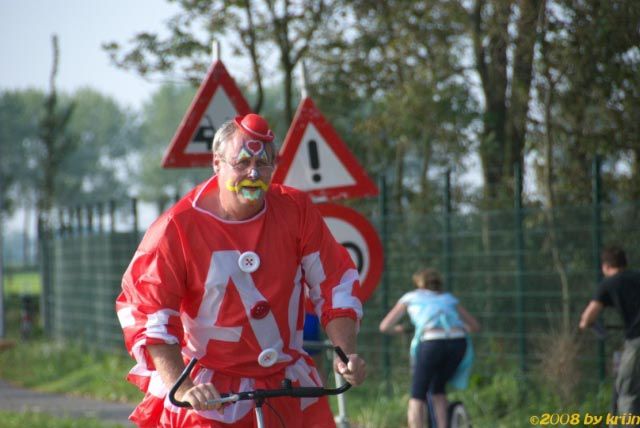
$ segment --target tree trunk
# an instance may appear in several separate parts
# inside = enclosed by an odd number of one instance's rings
[[[285,113],[286,123],[289,124],[293,121],[293,105],[292,101],[293,89],[293,66],[287,61],[283,61],[284,80],[283,82],[284,86],[285,98]]]
[[[406,141],[404,137],[400,137],[397,141],[395,158],[394,162],[395,174],[392,194],[392,198],[395,212],[399,215],[403,212],[402,205],[403,188],[404,166],[404,159],[406,151]]]
[[[483,118],[483,128],[479,149],[483,170],[485,200],[489,203],[494,202],[499,190],[505,156],[505,141],[507,110],[506,103],[508,29],[510,9],[509,2],[499,1],[492,5],[494,10],[487,23],[483,22],[483,10],[486,3],[482,0],[477,0],[472,15],[472,35],[476,68],[480,77],[486,106]]]
[[[428,179],[428,175],[431,158],[431,144],[426,136],[424,136],[424,141],[422,147],[422,163],[420,173],[420,192],[418,196],[419,200],[417,204],[418,210],[421,214],[428,214],[430,206],[429,202],[429,194],[430,188]]]
[[[640,146],[635,146],[632,151],[633,151],[633,157],[632,172],[631,183],[632,187],[630,190],[630,194],[633,201],[640,201]]]
[[[554,122],[553,118],[554,96],[556,92],[556,82],[546,63],[547,43],[542,40],[541,51],[544,80],[546,84],[544,95],[544,133],[543,137],[544,147],[544,178],[541,183],[546,196],[545,218],[547,223],[549,243],[554,267],[558,274],[561,285],[561,305],[562,311],[561,334],[570,334],[571,324],[570,290],[567,269],[562,259],[557,234],[557,217],[556,213],[557,207],[556,200],[557,200],[554,183],[555,174],[554,149]]]
[[[29,201],[25,198],[24,201],[25,203],[23,208],[24,210],[24,214],[22,230],[22,241],[23,245],[22,252],[22,264],[26,266],[31,264],[30,261],[30,251],[29,232],[31,225],[30,223],[31,219],[31,214],[32,206]]]
[[[551,251],[554,267],[558,273],[561,285],[562,329],[562,333],[569,333],[571,326],[570,290],[567,270],[561,256],[561,251],[559,247],[559,240],[556,232],[557,228],[556,211],[556,199],[554,187],[554,166],[553,151],[554,147],[553,138],[553,118],[552,114],[553,98],[555,87],[551,76],[547,74],[546,79],[548,83],[547,93],[545,95],[545,133],[544,137],[545,145],[545,178],[544,182],[545,192],[547,196],[545,215],[547,222],[549,243]]]
[[[545,0],[521,0],[520,4],[520,17],[518,21],[513,63],[513,74],[511,82],[510,108],[508,116],[509,125],[507,129],[507,145],[509,149],[504,167],[504,176],[510,178],[514,175],[512,166],[516,163],[524,166],[524,143],[529,107],[530,91],[532,76],[534,50],[537,40],[537,36],[540,32],[539,28],[540,18],[545,5]],[[520,168],[521,175],[525,168]],[[512,179],[505,182],[513,182]]]

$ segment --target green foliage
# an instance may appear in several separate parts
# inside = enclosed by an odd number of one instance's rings
[[[41,293],[41,280],[40,273],[35,271],[15,272],[11,272],[5,271],[4,280],[4,291],[6,295],[16,295],[27,294],[37,296]]]
[[[314,60],[315,86],[319,103],[361,161],[372,173],[386,173],[392,182],[392,210],[402,211],[404,207],[426,213],[439,203],[439,198],[428,178],[435,170],[455,167],[462,171],[462,159],[468,155],[472,141],[467,131],[480,111],[476,99],[470,95],[471,83],[463,77],[458,56],[452,54],[461,47],[451,33],[451,27],[462,28],[466,19],[463,9],[455,2],[376,2],[359,1],[351,3],[354,22],[349,31],[354,35],[347,39],[333,28],[348,25],[344,15],[338,15],[327,33],[323,35],[322,48],[310,53]]]
[[[102,422],[95,419],[85,418],[76,419],[66,418],[56,418],[47,414],[30,412],[24,413],[0,411],[1,428],[15,428],[36,427],[59,428],[113,428],[122,427],[122,425]]]
[[[11,201],[15,200],[17,206],[28,209],[36,205],[45,210],[49,207],[66,207],[111,199],[119,199],[126,195],[126,189],[131,183],[124,183],[128,178],[122,171],[125,166],[125,158],[132,150],[137,150],[140,145],[133,114],[124,110],[112,99],[89,89],[82,89],[72,95],[55,93],[47,96],[41,92],[30,90],[0,92],[0,170],[5,209],[12,208]]]
[[[293,2],[271,1],[242,2],[231,0],[197,0],[186,2],[177,2],[181,9],[168,23],[168,38],[154,33],[143,32],[136,34],[130,47],[114,41],[105,43],[103,47],[117,66],[134,71],[144,76],[157,74],[178,76],[191,81],[194,85],[199,83],[209,65],[209,52],[213,40],[227,40],[234,54],[244,54],[249,58],[251,70],[251,82],[256,85],[257,99],[253,109],[260,113],[263,103],[263,81],[267,79],[267,56],[264,52],[277,51],[279,69],[283,74],[283,84],[284,116],[289,123],[293,115],[293,70],[308,50],[314,45],[318,28],[326,24],[327,18],[333,14],[335,0],[308,0],[301,4]]]
[[[126,157],[130,152],[138,150],[140,144],[133,115],[122,108],[111,98],[90,89],[81,89],[71,96],[75,106],[75,110],[69,124],[69,131],[79,139],[78,145],[74,151],[64,159],[58,180],[60,193],[65,195],[64,200],[56,203],[69,206],[94,202],[99,198],[103,200],[123,198],[127,193],[127,185],[123,181],[123,175],[120,171],[124,166]]]
[[[141,394],[134,386],[125,381],[125,377],[132,365],[132,360],[124,354],[111,354],[92,351],[73,343],[41,341],[22,342],[18,346],[0,353],[0,377],[22,386],[48,392],[68,393],[80,396],[86,396],[109,401],[135,402],[141,399]]]
[[[347,413],[348,419],[353,422],[353,427],[366,428],[397,428],[406,426],[406,410],[409,397],[408,386],[404,380],[397,383],[391,386],[388,391],[384,383],[372,376],[363,387],[353,388],[346,393]]]
[[[184,169],[162,169],[161,164],[162,156],[166,151],[170,142],[191,102],[195,92],[191,87],[168,84],[161,87],[144,106],[141,119],[140,134],[141,144],[138,148],[136,155],[129,160],[129,169],[137,184],[135,192],[142,200],[167,202],[173,199],[177,194],[181,194],[188,190],[195,184],[210,176],[212,170],[208,168]]]
[[[37,139],[38,129],[37,119],[42,113],[44,101],[44,93],[34,90],[24,90],[22,91],[6,91],[0,93],[0,198],[3,198],[2,205],[4,212],[10,212],[14,207],[13,201],[25,196],[25,191],[33,187],[34,183],[32,173],[26,168],[25,161],[33,155],[29,152],[30,141]]]
[[[634,31],[640,12],[638,2],[631,0],[601,3],[564,1],[529,2],[519,7],[505,7],[505,2],[389,1],[312,1],[283,8],[281,2],[255,2],[251,4],[225,0],[178,2],[179,10],[167,24],[166,35],[139,33],[128,46],[114,42],[104,45],[117,65],[147,75],[180,76],[198,84],[209,64],[211,41],[226,35],[223,51],[250,58],[251,72],[230,71],[253,95],[253,106],[267,115],[283,138],[288,127],[287,100],[297,98],[291,70],[302,57],[309,67],[308,84],[316,102],[370,174],[387,173],[393,186],[393,209],[426,212],[441,203],[433,177],[446,168],[453,168],[457,177],[465,173],[468,160],[481,155],[484,185],[495,186],[505,176],[512,176],[512,162],[525,157],[537,159],[532,171],[524,170],[526,178],[535,176],[543,199],[555,189],[558,199],[582,204],[590,198],[588,165],[596,151],[605,157],[605,180],[614,190],[605,197],[616,199],[640,198],[639,88],[638,31]],[[165,203],[209,172],[160,171],[157,165],[189,103],[193,88],[161,88],[142,111],[142,128],[137,129],[130,117],[82,91],[72,97],[58,99],[77,104],[68,128],[83,141],[80,148],[65,162],[58,185],[63,194],[82,200],[76,190],[123,194],[122,186],[114,186],[113,173],[124,146],[131,148],[129,183],[133,193]],[[495,206],[512,203],[508,193],[514,189],[511,181],[483,195],[478,184],[459,183],[454,177],[453,192],[461,202],[476,206],[491,195]],[[0,134],[2,143],[29,140],[28,131],[19,131],[30,121],[6,119],[20,114],[20,103],[0,103],[1,122],[8,122]],[[0,156],[3,165],[23,159],[13,145]],[[278,55],[278,73],[274,73],[264,54],[276,50]],[[526,20],[527,5],[545,5],[535,19]],[[41,117],[43,106],[30,109],[33,117]],[[14,173],[3,179],[5,187],[18,178]],[[26,173],[25,184],[38,175]],[[514,59],[507,61],[507,52],[512,52]],[[92,176],[85,171],[97,167]],[[541,180],[547,170],[549,181]]]
[[[113,401],[138,402],[141,398],[140,392],[123,379],[133,363],[126,355],[100,352],[90,352],[78,345],[41,341],[30,343],[19,343],[15,348],[0,353],[0,378],[42,391],[66,393]],[[469,389],[450,393],[450,400],[462,400],[470,413],[475,427],[483,428],[500,427],[508,428],[529,427],[529,416],[545,413],[577,413],[606,414],[610,404],[610,388],[606,386],[578,391],[571,403],[563,403],[553,388],[541,381],[534,370],[529,376],[523,376],[512,365],[489,358],[478,363],[494,367],[490,374],[479,369],[472,377]],[[395,428],[406,427],[406,411],[409,395],[409,376],[403,375],[394,377],[394,384],[386,386],[380,373],[372,372],[364,385],[350,389],[346,394],[347,416],[355,428]],[[32,421],[41,416],[28,414],[5,414],[12,421]],[[331,398],[330,403],[337,414],[337,406],[335,398]],[[103,425],[81,425],[98,427]],[[63,427],[80,425],[59,425]]]
[[[556,1],[556,7],[548,8],[544,39],[541,43],[541,55],[537,67],[536,91],[540,94],[539,99],[542,114],[530,133],[530,151],[541,156],[539,171],[548,173],[550,183],[544,183],[544,187],[551,187],[557,194],[557,198],[571,203],[584,203],[590,199],[590,170],[583,167],[586,159],[591,159],[596,152],[605,158],[605,179],[610,190],[604,197],[613,200],[618,198],[639,199],[640,187],[638,177],[640,162],[640,131],[638,118],[640,114],[640,59],[638,55],[639,35],[634,29],[640,19],[640,3],[631,1],[591,2]],[[630,174],[620,174],[614,164],[627,164]]]

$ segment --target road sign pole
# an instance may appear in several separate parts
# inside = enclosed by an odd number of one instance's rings
[[[3,194],[0,194],[0,339],[3,339],[5,336],[5,332],[4,289],[4,285],[3,242],[4,221],[3,211],[3,207],[4,191]],[[0,189],[3,189],[2,175],[0,172]]]
[[[219,60],[220,60],[220,44],[218,40],[212,42],[212,62],[214,63]]]
[[[301,61],[301,71],[300,75],[301,79],[300,85],[301,83],[301,98],[304,99],[308,97],[307,82],[306,70],[306,66],[304,61]]]
[[[379,177],[378,185],[380,192],[378,199],[379,203],[380,217],[380,230],[383,252],[386,252],[388,241],[387,225],[388,217],[387,194],[386,177],[383,172]],[[391,385],[391,361],[390,348],[391,344],[389,335],[383,335],[383,361],[384,375],[387,397],[391,397],[392,392]],[[384,258],[382,264],[383,271],[382,280],[382,295],[383,313],[388,313],[389,309],[389,281]]]

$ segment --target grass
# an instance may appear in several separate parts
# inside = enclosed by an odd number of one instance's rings
[[[84,418],[80,419],[54,418],[46,414],[30,412],[25,413],[13,412],[6,412],[0,411],[0,427],[5,428],[45,427],[50,428],[108,428],[123,427],[119,424],[112,424],[103,422],[93,419]]]
[[[29,342],[18,342],[17,346],[0,352],[0,377],[14,384],[45,392],[54,392],[105,400],[134,403],[140,400],[143,395],[123,378],[132,365],[129,357],[122,354],[107,354],[88,351],[79,345],[36,340]],[[114,428],[122,425],[87,418],[77,419],[52,417],[48,415],[31,412],[24,413],[0,411],[0,428],[35,427],[60,428]]]
[[[88,350],[80,345],[39,340],[30,342],[19,342],[14,348],[0,352],[0,378],[26,387],[43,391],[64,393],[111,401],[137,403],[143,395],[123,378],[133,364],[131,359],[122,353],[108,354]],[[610,388],[602,387],[596,391],[579,391],[568,404],[553,387],[545,383],[534,371],[528,376],[522,376],[516,368],[496,364],[488,360],[479,363],[494,368],[493,375],[472,375],[470,389],[450,394],[450,400],[461,399],[470,412],[475,428],[530,428],[529,417],[546,413],[607,414],[610,400]],[[372,373],[364,386],[353,388],[346,393],[347,415],[353,428],[405,428],[409,383],[408,375],[397,376],[397,382],[387,388],[378,373]],[[54,420],[46,417],[46,423],[42,423],[42,415],[27,413],[0,412],[0,427],[44,426],[56,428],[81,426],[102,428],[112,426],[89,420],[79,422],[65,419]],[[333,396],[330,401],[337,415],[336,400]],[[492,373],[479,368],[478,373]]]
[[[404,385],[391,385],[388,392],[384,383],[374,378],[367,380],[368,386],[364,386],[350,390],[346,398],[347,406],[347,415],[350,422],[352,422],[352,426],[360,428],[398,428],[406,426],[406,408],[409,397],[408,390]]]
[[[41,291],[41,280],[39,272],[29,271],[25,271],[21,272],[17,272],[11,273],[5,272],[4,283],[4,293],[7,295],[40,295]]]
[[[135,403],[141,399],[142,395],[134,386],[125,381],[124,377],[132,365],[132,360],[124,354],[108,354],[88,350],[79,345],[60,342],[34,341],[20,343],[15,347],[0,353],[0,377],[15,384],[40,391],[66,393],[117,402]]]

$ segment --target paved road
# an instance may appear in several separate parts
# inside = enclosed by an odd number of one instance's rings
[[[134,426],[127,419],[134,406],[125,404],[98,401],[90,399],[66,396],[61,394],[42,393],[12,386],[4,381],[0,380],[0,410],[15,411],[29,411],[45,413],[60,417],[87,417],[99,419],[104,421],[118,423],[126,427]]]

